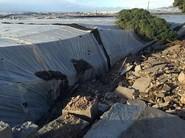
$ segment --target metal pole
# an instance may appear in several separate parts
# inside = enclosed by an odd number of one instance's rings
[[[148,0],[147,10],[149,11],[150,9],[150,0]]]

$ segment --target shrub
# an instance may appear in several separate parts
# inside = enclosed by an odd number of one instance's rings
[[[148,40],[158,40],[162,42],[166,42],[175,40],[176,38],[176,33],[170,29],[170,28],[166,21],[157,17],[151,15],[150,12],[147,11],[143,9],[132,9],[130,10],[124,10],[120,11],[117,17],[117,24],[123,29],[131,30],[135,31],[138,35],[143,37]]]
[[[174,0],[174,4],[173,2],[174,7],[179,7],[180,10],[181,8],[182,12],[185,12],[185,0]]]

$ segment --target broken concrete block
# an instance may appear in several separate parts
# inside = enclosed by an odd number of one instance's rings
[[[84,133],[86,128],[89,124],[89,123],[81,119],[69,114],[65,114],[53,121],[44,126],[38,131],[37,136],[40,138],[77,138],[82,137]]]
[[[161,138],[159,137],[166,138],[182,138],[180,137],[184,138],[185,134],[184,130],[185,128],[185,121],[176,116],[168,114],[162,111],[150,107],[146,107],[145,103],[141,101],[137,100],[136,101],[130,100],[127,105],[120,104],[118,103],[113,105],[111,109],[108,112],[104,113],[100,120],[95,124],[94,124],[84,137],[85,138],[100,138],[98,137],[105,138],[121,138],[119,137],[128,138]]]
[[[146,106],[145,104],[138,104],[138,103],[131,105],[129,105],[117,103],[113,105],[109,111],[105,112],[101,118],[98,122],[94,124],[84,137],[85,138],[117,138],[133,124],[139,117],[144,110],[145,110]]]
[[[140,118],[126,131],[122,133],[121,137],[126,138],[184,138],[185,136],[185,121],[176,116],[171,115],[159,110],[153,108],[147,107],[145,111],[141,114]]]
[[[134,83],[132,87],[136,89],[137,91],[138,89],[140,93],[141,92],[145,93],[147,89],[150,85],[151,81],[151,78],[149,77],[142,77],[138,79],[134,82]]]
[[[21,126],[17,126],[12,129],[14,138],[30,138],[34,137],[38,129],[38,127],[35,123],[34,125],[33,123],[28,121],[28,122],[23,123]]]
[[[93,120],[97,117],[98,111],[98,102],[95,100],[91,100],[91,99],[87,97],[82,97],[78,96],[73,98],[72,99],[67,105],[64,109],[63,112],[65,112],[79,116],[89,121]]]
[[[1,121],[0,122],[0,138],[13,138],[12,131],[9,125]]]
[[[134,89],[126,88],[127,87],[118,86],[115,91],[117,93],[122,97],[129,99],[134,99],[135,91]]]

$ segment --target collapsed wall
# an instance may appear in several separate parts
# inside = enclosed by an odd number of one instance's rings
[[[108,71],[108,65],[113,65],[121,58],[144,48],[146,43],[140,42],[135,36],[133,32],[122,31],[117,29],[116,30],[108,29],[97,29],[98,33],[92,33],[92,31],[87,31],[81,30],[67,26],[31,25],[2,25],[0,48],[0,120],[8,123],[12,126],[25,122],[26,120],[35,121],[41,118],[44,114],[48,112],[49,108],[56,99],[65,92],[64,88],[72,86],[79,81],[83,81],[102,74]]]

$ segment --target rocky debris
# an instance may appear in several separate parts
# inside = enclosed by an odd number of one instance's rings
[[[0,138],[13,138],[12,131],[9,125],[1,121],[0,122]]]
[[[145,101],[147,105],[164,111],[170,113],[179,115],[179,110],[184,110],[185,100],[185,84],[184,86],[185,78],[185,72],[184,74],[185,66],[185,41],[176,41],[176,42],[168,44],[168,47],[162,51],[149,50],[145,50],[140,53],[137,57],[134,57],[132,61],[126,61],[135,65],[134,69],[127,72],[120,83],[121,83],[123,87],[131,88],[135,88],[140,93],[135,98]],[[182,111],[181,117],[185,115],[182,115]],[[127,80],[127,83],[124,81]],[[127,64],[129,63],[124,63]]]
[[[147,92],[147,88],[149,87],[151,82],[151,78],[149,77],[140,77],[142,78],[138,78],[137,81],[136,79],[132,87],[136,89],[137,90],[139,90],[139,92],[146,93]]]
[[[137,65],[135,68],[134,73],[135,76],[140,76],[140,74],[139,74],[142,69],[141,65]]]
[[[102,115],[100,120],[92,126],[85,136],[83,137],[86,138],[106,138],[108,137],[113,138],[117,138],[125,131],[131,126],[133,125],[133,124],[141,114],[146,107],[144,103],[142,102],[139,104],[127,105],[119,103],[114,104],[109,111],[108,111]]]
[[[38,130],[38,126],[36,124],[32,124],[34,123],[28,121],[28,122],[23,123],[21,126],[17,126],[13,128],[12,129],[13,133],[13,137],[16,138],[30,138],[35,137],[37,130]]]
[[[178,77],[178,81],[182,84],[185,84],[185,76],[184,72],[181,72]]]
[[[126,131],[122,133],[121,137],[130,138],[161,138],[159,137],[166,138],[184,138],[185,136],[185,131],[184,133],[185,125],[185,121],[176,116],[171,115],[159,110],[149,107],[148,106],[145,110],[133,125]]]
[[[132,69],[134,66],[129,64],[125,64],[126,60],[126,58],[122,65],[119,71],[119,74],[122,75],[123,75]]]
[[[129,88],[125,87],[123,87],[119,85],[115,90],[116,94],[117,93],[122,97],[129,99],[135,99],[135,97],[136,93],[134,89]]]
[[[185,127],[185,121],[176,116],[168,114],[155,108],[147,107],[144,102],[140,101],[136,100],[138,101],[129,101],[127,105],[123,104],[117,103],[112,106],[110,110],[103,114],[100,120],[91,127],[84,137],[85,138],[100,138],[98,137],[105,138],[109,137],[114,138],[124,137],[127,138],[147,138],[145,137],[156,138],[161,137],[166,138],[170,137],[175,138],[184,137],[185,133],[184,131]]]
[[[85,131],[86,127],[88,127],[89,123],[73,115],[69,114],[63,114],[62,116],[44,126],[37,132],[37,136],[40,138],[77,138],[82,137]]]
[[[76,96],[78,97],[73,97],[71,100],[64,109],[63,112],[69,113],[80,117],[86,120],[91,121],[97,118],[98,110],[98,103],[96,99],[92,99],[91,97],[86,97]]]

